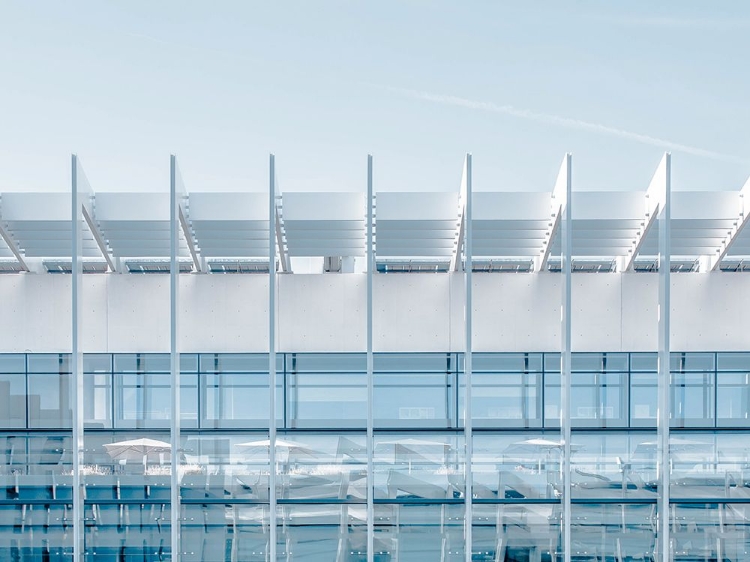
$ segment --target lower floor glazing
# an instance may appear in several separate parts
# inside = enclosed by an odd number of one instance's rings
[[[562,561],[564,502],[562,438],[550,410],[559,394],[559,355],[549,354],[497,354],[475,362],[489,378],[473,381],[493,381],[487,394],[474,395],[495,413],[468,433],[460,416],[462,360],[456,353],[381,357],[376,366],[389,382],[371,447],[360,423],[362,404],[350,405],[352,416],[340,418],[334,405],[347,395],[347,379],[358,381],[358,356],[281,356],[279,390],[281,407],[273,456],[268,432],[268,372],[262,385],[263,355],[251,370],[253,356],[194,355],[183,359],[183,372],[194,375],[195,404],[186,400],[178,453],[172,454],[167,419],[151,414],[164,408],[148,377],[164,376],[163,356],[87,356],[85,375],[105,381],[89,388],[81,472],[83,496],[83,559],[94,561],[269,561],[273,542],[277,561],[364,562],[368,559],[368,500],[372,499],[372,558],[377,562],[465,561],[470,547],[472,561]],[[653,421],[641,424],[631,413],[656,390],[648,354],[580,354],[573,366],[586,380],[592,407],[582,412],[571,439],[571,559],[619,562],[657,559],[661,537],[658,506],[662,494],[657,463],[657,433]],[[674,400],[669,450],[669,541],[674,560],[750,560],[750,429],[745,429],[746,415],[727,416],[745,409],[744,354],[673,354],[672,395],[696,398]],[[30,411],[65,411],[67,387],[39,384],[39,398],[33,398],[34,375],[57,381],[69,374],[66,355],[29,355],[1,359],[0,396],[12,374],[22,379],[24,404],[8,383],[7,421],[0,430],[0,560],[71,560],[73,551],[73,431],[57,413],[35,418]],[[172,482],[179,488],[180,553],[171,552]],[[223,396],[253,379],[254,383],[231,404],[207,392],[210,387]],[[440,403],[452,414],[437,418],[400,409],[437,407]],[[313,373],[324,390],[300,392],[304,373]],[[725,380],[737,382],[728,402],[718,400]],[[129,387],[117,379],[121,376],[141,376]],[[327,417],[304,413],[318,411],[340,422],[323,427]],[[654,390],[637,394],[640,383],[652,385]],[[371,487],[366,479],[370,460],[373,468]],[[471,503],[467,497],[467,480],[472,483]],[[609,412],[630,412],[622,420]],[[45,427],[31,422],[46,418]]]

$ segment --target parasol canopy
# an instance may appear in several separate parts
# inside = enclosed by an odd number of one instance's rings
[[[163,454],[171,452],[171,447],[170,443],[148,438],[138,438],[104,445],[105,449],[112,459],[116,461],[141,461],[145,466],[150,458],[161,461],[165,460]]]

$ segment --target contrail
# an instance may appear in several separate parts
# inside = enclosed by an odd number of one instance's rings
[[[545,124],[584,131],[621,138],[664,149],[731,163],[748,164],[750,160],[733,155],[725,154],[701,148],[605,125],[556,115],[541,113],[519,108],[509,105],[500,105],[490,102],[480,101],[454,96],[387,86],[382,86],[388,91],[413,98],[440,104],[499,114],[508,115]]]
[[[591,14],[583,17],[601,24],[627,26],[634,26],[664,28],[669,28],[677,30],[689,30],[728,31],[745,29],[750,27],[750,19],[741,17],[727,18],[697,18],[665,17],[645,17],[621,15],[615,16],[597,15]]]

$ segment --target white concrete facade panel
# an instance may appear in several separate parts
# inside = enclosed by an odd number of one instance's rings
[[[376,275],[373,284],[373,309],[374,351],[412,352],[449,350],[451,342],[451,329],[457,336],[457,342],[462,337],[463,319],[459,325],[451,326],[451,297],[458,297],[457,293],[451,294],[451,275],[400,275]]]
[[[254,353],[267,353],[268,347],[268,275],[239,276],[235,275],[182,275],[180,281],[180,297],[181,349],[185,352],[201,352],[212,351],[229,353],[241,350]]]
[[[621,344],[622,348],[634,351],[656,351],[658,343],[656,326],[658,306],[657,279],[656,274],[640,274],[634,275],[622,274],[622,301],[620,311],[623,326]]]
[[[374,351],[463,351],[463,282],[461,274],[375,274],[374,279]],[[364,352],[366,348],[366,279],[364,274],[279,275],[278,330],[279,351]],[[267,275],[181,275],[181,343],[183,352],[266,352],[268,344]],[[169,348],[169,285],[167,275],[83,275],[83,343],[85,352],[167,352]],[[474,352],[559,351],[559,276],[552,274],[474,274]],[[657,347],[656,321],[657,313],[656,275],[651,273],[583,274],[573,275],[573,351],[655,351]],[[742,312],[750,308],[750,277],[717,272],[702,274],[677,274],[672,276],[672,350],[744,351],[750,348],[750,332],[740,329]],[[0,314],[4,320],[0,329],[0,352],[68,352],[70,348],[70,275],[23,274],[0,276]]]
[[[364,351],[366,347],[366,275],[316,275],[278,275],[277,351],[310,351],[345,352]]]
[[[498,350],[524,352],[529,351],[560,351],[560,302],[561,280],[558,275],[508,275],[478,274],[473,277],[474,338],[473,343],[475,352]]]
[[[134,279],[125,275],[109,275],[106,305],[108,325],[108,350],[151,352],[169,352],[170,320],[170,290],[169,277],[160,275],[150,276],[146,275]],[[87,297],[84,292],[84,306],[87,306]]]

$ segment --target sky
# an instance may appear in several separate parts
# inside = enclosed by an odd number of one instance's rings
[[[94,191],[169,191],[169,154],[176,153],[187,191],[267,191],[269,152],[276,155],[280,191],[364,191],[367,153],[374,155],[375,191],[458,191],[464,155],[472,152],[475,191],[550,191],[565,152],[572,152],[574,190],[645,190],[664,151],[672,152],[673,190],[738,190],[750,175],[750,75],[748,71],[750,4],[744,0],[690,1],[451,2],[431,0],[236,2],[0,0],[0,191],[62,191],[70,188],[70,153],[78,153]]]

